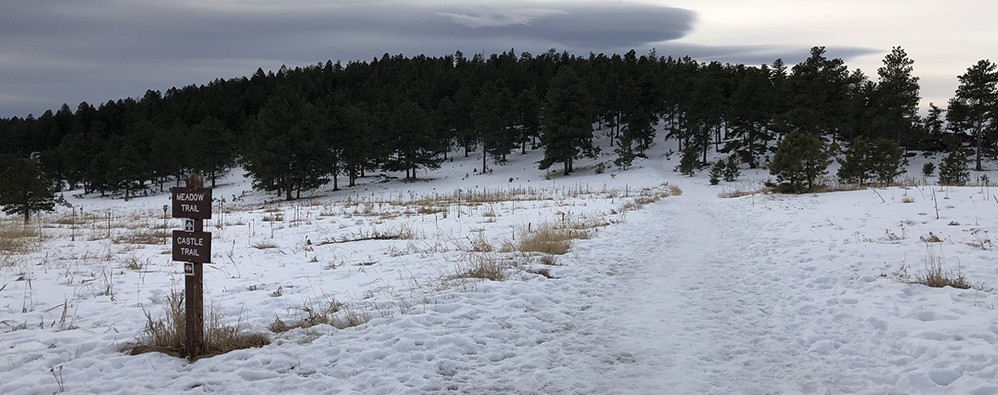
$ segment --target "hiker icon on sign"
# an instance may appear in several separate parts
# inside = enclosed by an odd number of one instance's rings
[[[184,230],[187,232],[194,232],[194,220],[192,219],[185,219]]]

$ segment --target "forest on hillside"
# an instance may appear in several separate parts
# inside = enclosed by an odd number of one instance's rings
[[[625,169],[658,139],[678,140],[688,172],[705,166],[710,150],[728,154],[734,166],[771,166],[780,141],[804,142],[799,136],[815,137],[821,151],[833,157],[858,140],[863,147],[931,151],[976,148],[979,170],[981,155],[992,155],[998,138],[998,73],[992,62],[983,59],[959,76],[960,86],[944,108],[929,103],[927,115],[919,115],[919,79],[912,74],[914,61],[898,46],[886,55],[875,77],[848,68],[842,59],[828,57],[824,47],[814,47],[804,61],[791,67],[778,58],[771,65],[747,66],[634,53],[580,57],[552,50],[539,55],[509,52],[467,58],[461,53],[440,57],[387,55],[367,61],[324,63],[269,72],[258,69],[252,76],[148,92],[140,99],[126,98],[95,105],[86,102],[33,116],[0,119],[0,154],[3,182],[11,186],[0,198],[5,207],[68,189],[125,197],[163,189],[193,172],[205,174],[209,180],[238,165],[252,177],[255,187],[291,199],[325,184],[354,186],[358,178],[377,171],[405,172],[408,179],[435,168],[449,156],[483,152],[479,173],[505,161],[508,155],[542,148],[541,170],[554,167],[570,174],[575,159],[612,151],[615,166]],[[8,213],[28,213],[24,202]]]

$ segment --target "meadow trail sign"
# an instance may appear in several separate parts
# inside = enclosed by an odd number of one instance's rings
[[[172,231],[172,260],[184,262],[185,286],[185,346],[188,358],[193,361],[203,354],[204,338],[203,289],[203,264],[211,262],[211,232],[204,232],[204,220],[211,218],[212,189],[204,187],[204,178],[199,175],[191,175],[188,179],[185,187],[171,188],[172,214],[173,218],[184,218],[184,229]]]
[[[171,188],[172,200],[172,216],[175,218],[206,219],[211,219],[212,190],[208,188],[187,186]]]

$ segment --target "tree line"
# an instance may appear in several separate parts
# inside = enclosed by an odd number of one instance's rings
[[[678,140],[687,169],[703,167],[711,150],[730,154],[734,166],[772,166],[776,144],[796,132],[846,146],[858,140],[886,142],[902,148],[940,151],[972,142],[976,146],[979,170],[981,155],[991,152],[998,138],[998,74],[993,63],[983,59],[959,77],[961,84],[944,110],[932,103],[926,116],[918,115],[919,87],[912,60],[899,46],[886,55],[875,79],[848,68],[841,58],[829,58],[824,47],[813,47],[805,61],[789,67],[780,59],[758,67],[636,53],[578,56],[552,50],[539,55],[511,51],[467,58],[461,52],[441,57],[387,55],[367,61],[331,62],[267,72],[259,68],[252,76],[215,81],[93,105],[86,102],[33,116],[0,119],[0,161],[6,178],[32,173],[53,191],[80,188],[85,192],[127,197],[160,189],[192,172],[205,173],[214,185],[217,176],[239,164],[253,178],[254,186],[291,200],[326,183],[354,185],[359,178],[376,171],[405,172],[407,179],[439,167],[449,156],[482,152],[481,173],[506,161],[509,155],[542,148],[541,170],[557,166],[566,174],[574,171],[574,161],[607,150],[615,154],[614,165],[626,169],[659,139]],[[35,172],[10,170],[30,166]]]

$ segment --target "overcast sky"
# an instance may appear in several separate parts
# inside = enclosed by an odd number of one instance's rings
[[[943,107],[957,85],[956,77],[980,59],[994,57],[998,36],[998,0],[912,0],[902,1],[836,0],[753,0],[515,1],[289,0],[61,0],[27,1],[5,0],[0,15],[0,117],[36,115],[67,102],[74,111],[81,100],[97,105],[111,99],[141,96],[148,89],[164,91],[170,87],[206,83],[213,79],[249,76],[259,67],[265,70],[317,64],[326,60],[369,60],[384,53],[441,56],[460,50],[467,54],[503,51],[541,53],[552,48],[579,54],[656,50],[658,54],[757,65],[782,57],[789,65],[801,61],[813,45],[827,46],[829,56],[844,58],[851,69],[860,68],[873,80],[884,55],[894,46],[902,46],[915,61],[915,74],[921,78],[923,107],[931,101]]]

